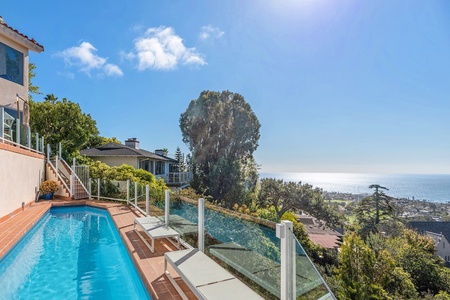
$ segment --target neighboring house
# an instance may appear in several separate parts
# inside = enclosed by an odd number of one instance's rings
[[[436,255],[441,256],[446,262],[448,266],[450,262],[450,247],[449,243],[450,239],[450,222],[442,222],[420,221],[413,221],[409,222],[409,226],[414,229],[415,229],[421,234],[425,235],[429,237],[434,241],[436,248]]]
[[[188,172],[175,172],[178,162],[177,160],[164,156],[164,150],[155,150],[155,153],[139,148],[139,141],[135,138],[130,138],[125,141],[125,145],[114,143],[108,143],[96,148],[82,150],[80,155],[85,155],[93,160],[100,161],[112,167],[127,164],[132,166],[137,169],[143,169],[148,171],[155,175],[158,178],[163,178],[167,184],[180,185],[187,184],[190,180]]]
[[[28,54],[30,50],[39,53],[44,50],[43,46],[5,23],[0,16],[0,222],[12,216],[34,201],[38,188],[45,175],[45,157],[39,152],[30,149],[29,129],[21,124],[23,113],[24,104],[28,97]],[[28,131],[28,136],[24,133],[21,139],[17,132]]]
[[[297,221],[301,222],[304,226],[306,232],[311,241],[315,244],[330,249],[337,249],[342,242],[342,234],[337,231],[330,228],[324,222],[307,215],[296,215]]]

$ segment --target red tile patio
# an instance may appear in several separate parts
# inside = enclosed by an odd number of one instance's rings
[[[91,201],[68,201],[54,200],[52,201],[41,201],[28,206],[23,210],[0,224],[0,259],[4,256],[24,234],[32,228],[45,212],[49,210],[51,206],[78,205],[88,205],[107,209],[112,217],[122,239],[125,244],[136,267],[152,298],[152,299],[169,300],[177,300],[182,299],[164,273],[164,253],[168,251],[173,251],[177,249],[169,242],[165,239],[160,239],[155,241],[155,253],[151,253],[139,237],[134,231],[133,221],[136,216],[142,216],[139,212],[125,205],[118,203]],[[197,299],[194,295],[181,279],[175,278],[189,299]],[[169,270],[173,274],[177,273],[173,270]]]

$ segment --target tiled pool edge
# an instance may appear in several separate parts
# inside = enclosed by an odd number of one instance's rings
[[[43,203],[38,203],[28,206],[24,210],[5,221],[0,224],[0,260],[7,254],[28,231],[41,219],[43,215],[49,211],[52,205],[49,203]]]

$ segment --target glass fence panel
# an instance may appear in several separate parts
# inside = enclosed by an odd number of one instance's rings
[[[314,300],[318,299],[323,300],[330,300],[335,299],[319,273],[312,262],[306,254],[302,246],[293,233],[291,233],[294,239],[296,246],[295,275],[296,273],[296,299]]]
[[[185,211],[184,208],[183,202],[179,201],[171,201],[169,209],[169,226],[175,230],[180,233],[181,238],[186,242],[193,247],[198,247],[197,243],[198,239],[198,209],[194,205],[189,206],[189,210]],[[157,217],[165,223],[165,200],[160,200],[154,202],[155,209],[159,209],[160,211]]]
[[[5,111],[4,114],[4,138],[11,141],[15,141],[16,137],[15,136],[16,129],[15,131],[15,118],[14,118],[9,114]]]
[[[204,219],[205,234],[204,238],[205,244],[205,253],[236,276],[248,284],[253,289],[258,291],[268,299],[278,299],[280,292],[280,261],[279,240],[275,234],[275,230],[270,228],[210,209],[205,208]],[[177,225],[181,223],[183,239],[194,247],[198,247],[198,207],[183,201],[172,201],[170,211],[170,222],[169,226],[177,230]]]
[[[112,199],[121,200],[126,200],[127,198],[127,181],[105,180],[101,180],[100,189],[100,197],[108,198]]]

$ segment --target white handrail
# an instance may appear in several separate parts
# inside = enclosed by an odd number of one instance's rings
[[[70,194],[70,190],[69,188],[65,182],[62,178],[58,171],[57,171],[55,167],[52,163],[51,160],[48,160],[48,162],[53,170],[54,170],[56,175],[60,180],[63,184],[64,186]]]
[[[43,154],[43,152],[35,150],[35,149],[22,145],[19,143],[14,142],[4,138],[0,137],[0,141],[3,143],[7,144],[11,144],[12,145],[29,151],[35,153],[39,154]]]

